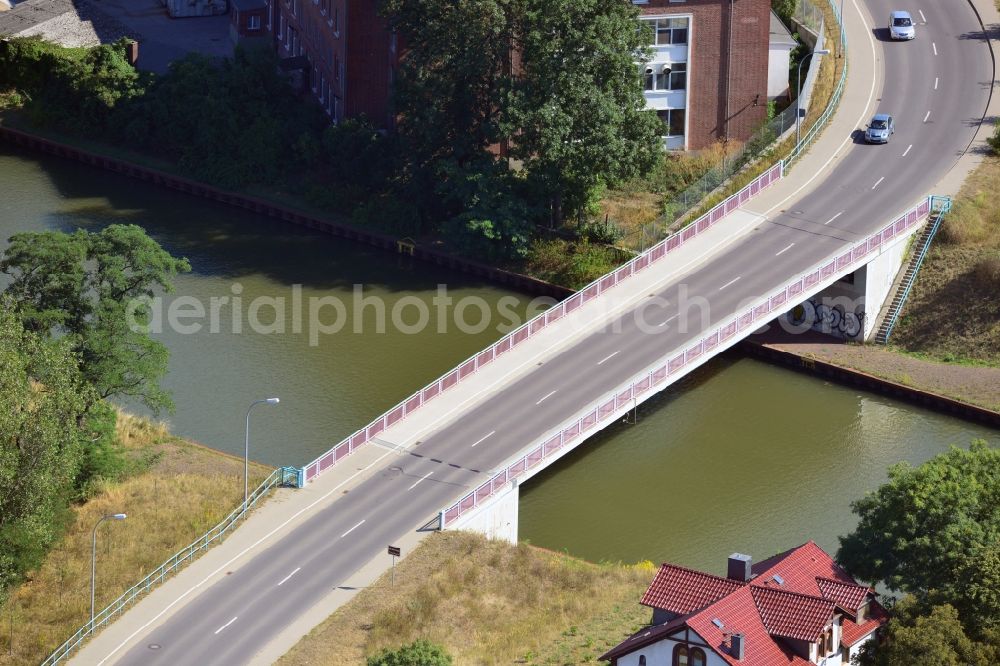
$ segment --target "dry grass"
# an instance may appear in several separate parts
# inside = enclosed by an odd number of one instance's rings
[[[0,664],[21,664],[38,663],[89,619],[91,529],[103,514],[125,512],[129,517],[123,522],[106,521],[98,531],[96,608],[103,608],[167,558],[220,521],[242,501],[243,460],[171,436],[164,425],[122,413],[118,421],[118,435],[131,454],[148,462],[148,470],[118,483],[107,484],[92,500],[73,508],[74,520],[58,546],[50,552],[40,569],[29,573],[27,581],[12,592],[10,600],[0,608]],[[261,482],[272,470],[254,463],[251,468],[251,488]],[[14,625],[12,655],[10,628],[12,613]]]
[[[909,352],[919,352],[935,359],[949,361],[975,361],[996,365],[1000,364],[1000,302],[996,299],[1000,284],[1000,158],[990,157],[967,179],[955,202],[953,210],[947,215],[918,276],[901,320],[892,337],[893,344]]]
[[[650,611],[637,603],[655,571],[651,563],[636,565],[594,564],[523,544],[512,546],[470,533],[447,532],[432,535],[397,566],[394,589],[389,586],[388,573],[324,621],[277,663],[283,666],[364,664],[365,657],[387,647],[397,647],[421,637],[442,645],[453,655],[456,664],[574,664],[592,662],[627,635],[649,621]]]

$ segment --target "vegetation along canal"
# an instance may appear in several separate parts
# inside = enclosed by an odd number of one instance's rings
[[[77,165],[0,147],[4,197],[0,198],[0,246],[19,231],[94,229],[113,223],[138,224],[175,256],[187,256],[194,270],[175,279],[176,292],[164,299],[161,312],[205,312],[178,319],[182,327],[201,323],[199,332],[174,331],[164,320],[160,338],[171,351],[169,374],[163,385],[172,392],[177,411],[167,418],[176,433],[242,456],[244,412],[251,401],[275,394],[282,403],[255,410],[251,427],[251,457],[272,465],[302,465],[363,424],[501,335],[496,327],[526,313],[532,298],[400,257]],[[536,544],[591,559],[668,561],[717,571],[731,551],[749,552],[758,559],[811,537],[832,553],[837,537],[854,527],[849,503],[884,480],[886,466],[899,460],[922,461],[954,444],[966,447],[972,438],[1000,439],[995,431],[858,390],[834,385],[750,359],[720,358],[639,409],[637,424],[622,424],[594,438],[582,450],[525,485],[521,491],[520,536]],[[324,326],[335,324],[340,302],[346,315],[339,333],[323,333],[310,326],[309,303],[320,297],[330,299],[321,312]],[[481,310],[470,297],[482,299],[492,311],[490,325],[481,331]],[[438,284],[445,284],[453,306],[442,312]],[[258,333],[250,329],[251,305],[256,298]],[[420,332],[403,332],[393,325],[393,312],[404,325]],[[458,317],[454,306],[464,299],[471,305]],[[430,315],[426,326],[417,326],[421,309]],[[379,327],[379,307],[385,311],[385,327]],[[235,301],[241,309],[234,325]]]

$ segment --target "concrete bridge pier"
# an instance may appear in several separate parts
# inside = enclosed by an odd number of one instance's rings
[[[518,518],[519,484],[517,479],[512,479],[506,486],[504,490],[496,493],[487,499],[473,511],[464,514],[456,521],[448,526],[447,530],[467,530],[481,533],[492,539],[503,540],[516,545],[518,541]]]

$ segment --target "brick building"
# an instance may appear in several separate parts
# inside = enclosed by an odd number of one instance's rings
[[[643,81],[647,105],[656,110],[666,126],[665,143],[669,149],[701,149],[717,141],[744,140],[766,119],[770,22],[770,0],[632,0],[640,9],[643,20],[652,23],[654,38],[652,60],[644,66]]]
[[[724,139],[744,140],[766,119],[770,22],[770,0],[631,0],[654,29],[653,58],[642,73],[647,103],[664,120],[667,149],[699,149]],[[378,14],[379,0],[267,0],[266,29],[272,34],[277,52],[292,67],[302,68],[306,84],[335,122],[364,113],[380,127],[390,128],[393,124],[389,101],[402,44]]]
[[[379,2],[375,0],[267,0],[267,30],[272,34],[278,56],[303,69],[304,83],[335,122],[363,114],[369,117],[378,127],[389,128],[393,123],[389,103],[390,93],[399,52],[396,36],[378,15]]]

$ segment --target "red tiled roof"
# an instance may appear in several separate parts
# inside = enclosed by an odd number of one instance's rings
[[[677,630],[685,625],[685,617],[681,616],[671,621],[661,625],[644,627],[600,657],[600,660],[611,660],[656,642]]]
[[[772,638],[759,613],[753,598],[753,587],[744,586],[687,619],[687,625],[694,631],[723,659],[732,666],[805,666],[811,663],[795,654],[788,648]],[[737,633],[744,634],[744,660],[738,661],[728,653],[728,636]],[[712,620],[719,620],[723,626],[719,628]]]
[[[842,628],[841,643],[848,647],[855,645],[881,626],[888,622],[889,618],[888,613],[876,600],[869,603],[869,615],[866,621],[860,625],[847,618],[842,619]]]
[[[840,607],[853,615],[864,602],[871,590],[869,587],[844,582],[827,578],[817,577],[816,581],[821,594],[825,598],[833,600]]]
[[[753,600],[764,624],[771,635],[802,640],[809,642],[816,642],[833,617],[835,609],[834,602],[816,597],[777,589],[757,586],[751,586]]]
[[[693,612],[702,608],[743,586],[740,582],[669,564],[663,564],[660,568],[641,600],[640,604],[676,613],[685,614]]]
[[[778,554],[752,566],[752,573],[756,574],[751,584],[762,584],[766,581],[771,581],[776,573],[785,581],[779,589],[815,596],[822,596],[816,578],[824,578],[856,586],[857,582],[812,540],[803,545]]]

